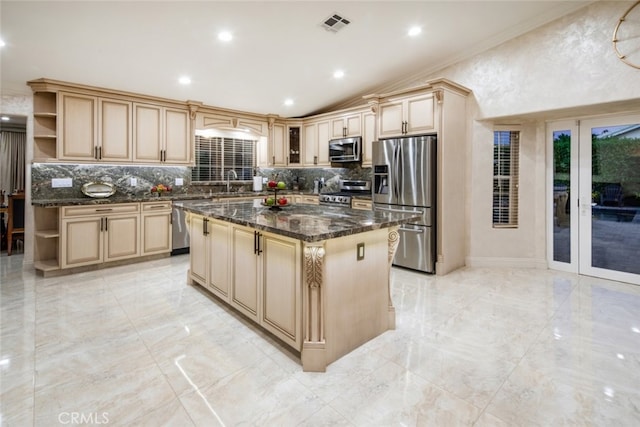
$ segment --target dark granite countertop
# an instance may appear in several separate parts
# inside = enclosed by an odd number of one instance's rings
[[[147,194],[139,196],[129,195],[120,196],[117,194],[108,198],[92,198],[88,197],[78,198],[50,199],[32,200],[32,205],[42,207],[55,207],[81,205],[96,205],[122,203],[165,201],[208,200],[222,198],[227,198],[254,197],[259,198],[274,194],[272,191],[263,191],[261,192],[245,192],[215,193],[211,194],[205,193],[186,193],[182,194],[176,193],[163,194],[162,196]],[[278,194],[290,195],[303,194],[308,195],[312,193],[306,193],[287,191],[283,191]]]
[[[376,211],[353,210],[348,208],[302,204],[286,206],[277,211],[261,205],[260,201],[224,201],[212,202],[206,201],[176,202],[175,205],[189,212],[286,236],[306,242],[315,242],[403,224],[418,217],[414,214]]]

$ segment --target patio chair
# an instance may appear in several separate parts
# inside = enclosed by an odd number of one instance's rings
[[[623,206],[622,189],[621,184],[607,184],[602,191],[600,197],[600,205],[605,206]]]

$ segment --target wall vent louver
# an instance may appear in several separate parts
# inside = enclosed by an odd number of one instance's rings
[[[347,25],[351,23],[349,20],[341,16],[335,13],[323,21],[322,26],[328,31],[337,32],[343,28]]]

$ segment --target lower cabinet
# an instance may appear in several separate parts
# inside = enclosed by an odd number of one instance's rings
[[[142,244],[141,251],[141,255],[148,255],[171,252],[172,246],[172,228],[171,219],[172,205],[171,201],[160,201],[156,202],[145,202],[141,203],[141,219],[142,227],[141,240]]]
[[[76,267],[136,257],[140,256],[140,219],[138,202],[129,204],[111,205],[107,207],[85,206],[64,207],[62,216],[61,243],[61,268]]]
[[[190,269],[191,278],[203,286],[249,318],[260,325],[291,346],[300,351],[302,340],[302,291],[300,263],[301,255],[301,241],[238,225],[203,217],[198,215],[192,215],[190,221]]]
[[[59,236],[60,256],[53,254],[40,255],[35,268],[44,272],[60,268],[64,269],[161,254],[170,254],[172,247],[171,201],[158,201],[82,206],[66,206],[60,208],[60,228],[58,234],[54,234],[52,221],[39,214],[35,220],[37,229],[43,228],[38,234],[39,238],[34,249],[36,254],[43,253],[44,244],[52,240],[49,236]],[[50,266],[53,262],[44,262],[50,259],[59,258],[59,268]],[[40,208],[37,212],[47,212]]]

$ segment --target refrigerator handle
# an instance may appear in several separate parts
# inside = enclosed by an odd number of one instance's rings
[[[393,186],[394,198],[397,204],[399,197],[398,179],[399,159],[399,143],[394,146],[394,151],[393,174]]]

